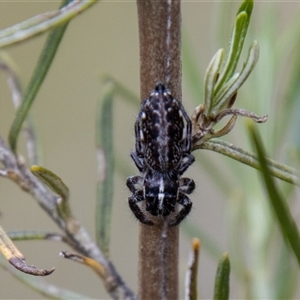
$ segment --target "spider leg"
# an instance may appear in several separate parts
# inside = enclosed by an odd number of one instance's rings
[[[144,154],[143,156],[145,145],[144,147],[143,141],[144,143],[144,135],[142,129],[140,125],[140,122],[142,118],[142,113],[140,113],[137,118],[136,122],[135,123],[135,136],[136,140],[135,147],[135,151],[132,151],[131,153],[131,157],[139,170],[141,172],[143,171],[145,167],[144,160]]]
[[[169,227],[175,226],[179,224],[189,213],[190,212],[192,207],[192,203],[190,199],[184,194],[183,193],[179,193],[177,202],[182,206],[181,210],[180,210],[173,220],[168,223]]]
[[[186,127],[183,136],[184,141],[184,145],[183,152],[190,152],[191,150],[191,141],[192,127],[192,123],[190,119],[183,106],[182,105],[180,110],[186,122]]]
[[[133,160],[136,166],[139,170],[141,173],[144,169],[144,159],[138,155],[139,154],[135,151],[132,151],[131,153],[131,157]]]
[[[142,190],[138,190],[130,197],[128,199],[128,203],[130,208],[137,219],[141,222],[147,225],[152,225],[154,224],[151,220],[147,219],[144,213],[138,205],[138,203],[144,200],[143,196],[143,192]]]
[[[144,151],[144,144],[143,146],[144,139],[144,135],[141,127],[140,125],[142,117],[143,119],[143,114],[144,113],[140,112],[136,120],[135,125],[135,133],[136,141],[135,145],[136,151],[138,154],[142,154]]]
[[[181,193],[190,194],[194,191],[195,187],[195,183],[194,180],[187,178],[181,178],[179,181],[179,190]]]
[[[127,178],[126,184],[129,189],[132,193],[134,193],[139,190],[141,189],[143,182],[143,177],[139,176],[131,176]]]
[[[179,175],[182,175],[195,160],[194,156],[190,154],[185,154],[182,159],[179,165],[177,170],[178,170]]]

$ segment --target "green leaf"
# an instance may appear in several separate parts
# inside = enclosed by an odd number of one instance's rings
[[[215,115],[225,108],[227,108],[227,104],[235,93],[236,93],[246,80],[254,68],[258,60],[259,56],[259,47],[258,42],[254,41],[249,50],[248,56],[246,61],[240,73],[233,74],[228,80],[222,87],[219,92],[215,96],[214,103],[214,107],[211,115]]]
[[[50,187],[52,191],[53,191],[65,199],[68,200],[69,196],[69,190],[68,188],[62,180],[61,178],[51,171],[43,167],[35,165],[32,165],[30,169],[33,174],[40,179]]]
[[[275,266],[274,279],[272,283],[274,287],[274,299],[295,299],[294,295],[296,294],[298,288],[299,276],[299,272],[297,272],[297,265],[294,264],[294,260],[290,253],[290,249],[285,243],[281,247],[279,257]]]
[[[250,20],[251,14],[253,7],[253,1],[244,1],[240,7],[237,15],[231,39],[227,58],[224,66],[220,75],[216,86],[214,95],[216,95],[222,87],[224,83],[228,81],[234,73],[239,60],[240,55],[242,50],[248,27]]]
[[[214,293],[214,300],[225,300],[229,299],[229,294],[230,288],[229,284],[230,280],[230,263],[229,258],[227,253],[224,253],[219,263],[216,275]]]
[[[260,165],[256,155],[255,154],[237,147],[230,143],[220,140],[209,140],[211,141],[206,141],[198,148],[205,149],[214,151],[229,157],[235,160],[252,167],[260,170]],[[277,162],[277,161],[267,158],[267,162],[269,167],[270,174],[275,177],[287,182],[300,186],[300,182],[299,177],[296,176],[296,170],[293,168],[283,164]]]
[[[40,166],[34,165],[29,168],[33,175],[34,175],[46,184],[50,189],[61,197],[56,203],[56,205],[58,212],[63,219],[67,220],[71,218],[72,217],[70,205],[69,207],[69,190],[65,183],[63,182],[61,178],[56,175],[56,174],[49,170]]]
[[[247,27],[250,21],[251,16],[253,8],[253,0],[246,0],[244,1],[243,2],[238,10],[237,14],[238,16],[241,12],[245,11],[247,13],[248,17],[248,22]]]
[[[63,4],[71,2],[68,6],[61,9],[48,12],[37,15],[31,18],[7,28],[0,31],[0,48],[11,46],[29,39],[34,37],[56,27],[66,23],[90,7],[94,4],[98,2],[98,0],[82,1],[71,1],[63,1],[61,8],[66,5]]]
[[[300,266],[300,237],[298,229],[296,223],[293,218],[289,208],[285,200],[280,193],[270,173],[262,141],[260,137],[256,128],[250,123],[248,123],[249,132],[251,140],[256,150],[259,162],[261,166],[262,175],[265,186],[268,194],[268,198],[271,206],[274,212],[280,227],[285,242],[289,245],[297,260]]]
[[[213,105],[216,101],[213,101],[214,91],[215,84],[219,75],[219,71],[223,60],[224,49],[220,49],[214,56],[210,62],[205,75],[205,84],[204,82],[205,90],[205,97],[204,101],[205,107],[204,113],[206,116],[210,115],[210,111],[213,109]]]
[[[18,231],[8,231],[7,234],[11,240],[16,241],[38,240],[44,240],[61,241],[65,241],[65,237],[63,235],[53,232],[41,230],[20,230]]]
[[[12,150],[16,153],[17,141],[18,137],[23,123],[44,80],[46,76],[51,65],[68,24],[68,22],[54,29],[50,32],[40,56],[32,76],[28,85],[26,89],[24,98],[22,102],[17,111],[16,116],[10,129],[9,136],[9,143]],[[70,2],[70,0],[64,0],[62,5],[64,6]]]
[[[99,108],[97,124],[97,147],[98,169],[97,199],[96,220],[96,237],[97,243],[101,250],[107,255],[109,254],[110,232],[110,228],[112,208],[114,187],[114,183],[113,179],[114,173],[114,157],[113,134],[113,109],[114,87],[112,83],[109,82],[104,85],[101,100],[101,104]]]

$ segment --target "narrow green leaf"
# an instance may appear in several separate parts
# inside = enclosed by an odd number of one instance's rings
[[[244,27],[245,27],[248,15],[244,12],[241,12],[237,17],[236,22],[234,27],[230,44],[229,52],[224,66],[220,74],[215,90],[215,95],[217,94],[223,85],[223,84],[227,82],[229,78],[233,75],[235,70],[241,53],[242,47],[244,42],[242,33],[244,32]]]
[[[259,56],[259,46],[255,40],[249,49],[248,57],[240,73],[235,74],[223,85],[218,94],[215,95],[214,103],[214,107],[212,113],[213,115],[218,113],[222,110],[227,107],[227,104],[235,93],[237,92],[246,80],[254,68],[258,60]]]
[[[201,149],[205,149],[214,151],[229,157],[242,163],[252,167],[259,170],[261,169],[259,162],[255,154],[242,149],[235,146],[230,143],[220,140],[211,140],[203,143],[199,148]],[[300,186],[300,182],[299,177],[296,176],[296,170],[293,168],[283,164],[279,163],[276,161],[268,158],[267,161],[269,168],[270,174],[275,177],[287,182]],[[192,150],[199,149],[196,148]]]
[[[290,253],[290,248],[286,244],[282,244],[280,251],[279,257],[276,264],[274,274],[274,279],[272,283],[274,287],[274,299],[295,299],[295,295],[298,289],[299,277],[297,270],[297,265],[294,264],[294,260]]]
[[[16,116],[10,129],[9,136],[9,141],[11,149],[16,153],[17,141],[18,137],[23,123],[36,96],[45,78],[51,65],[68,24],[66,23],[54,29],[50,32],[40,56],[35,69],[28,85],[26,89],[25,94],[23,101],[19,107],[17,111]],[[71,0],[63,0],[62,5],[63,6],[69,3]]]
[[[114,177],[114,158],[113,135],[113,109],[114,85],[109,82],[104,85],[101,100],[101,104],[98,111],[97,130],[96,129],[97,135],[96,139],[97,141],[98,175],[97,196],[96,223],[96,237],[97,243],[101,250],[107,255],[109,254],[110,232],[110,228],[113,198],[114,186],[113,175]]]
[[[265,186],[268,194],[268,198],[271,206],[274,211],[285,242],[290,246],[300,266],[300,235],[296,223],[293,218],[289,208],[285,200],[281,195],[270,173],[262,141],[257,130],[252,123],[248,123],[249,132],[251,140],[256,150],[258,157],[259,162],[261,166],[262,174]]]
[[[229,287],[230,277],[230,263],[229,258],[227,253],[224,253],[219,263],[216,275],[215,281],[214,296],[214,300],[225,300],[229,299],[230,285]]]
[[[37,177],[47,185],[50,189],[61,197],[61,198],[57,203],[57,207],[58,211],[63,218],[67,219],[71,217],[71,210],[69,204],[69,190],[68,188],[62,180],[61,178],[56,175],[56,174],[49,170],[40,166],[34,165],[30,167],[30,169],[33,175]]]
[[[7,234],[11,240],[16,241],[36,240],[44,240],[61,241],[65,241],[65,237],[62,235],[54,232],[39,230],[22,230],[20,231],[8,231]]]
[[[222,110],[226,108],[228,103],[233,95],[237,91],[238,87],[236,83],[239,79],[240,75],[239,73],[235,73],[231,78],[229,78],[227,82],[226,82],[215,96],[214,98],[212,107],[209,115],[214,117],[218,115]]]
[[[253,7],[253,1],[247,0],[243,2],[238,11],[236,19],[235,24],[231,38],[230,45],[226,61],[216,85],[215,92],[214,94],[216,95],[222,87],[234,73],[239,60],[240,55],[242,50],[248,27],[250,20],[251,14]]]
[[[61,178],[51,171],[43,167],[35,165],[32,165],[30,169],[33,174],[40,179],[45,183],[56,193],[64,199],[68,200],[69,196],[69,190],[65,183],[63,182]]]
[[[98,2],[98,0],[88,0],[90,1],[82,0],[64,1],[63,3],[71,4],[67,6],[62,9],[49,12],[43,13],[7,28],[0,31],[0,48],[8,47],[27,40],[63,24],[70,21],[70,20],[89,8],[94,4]],[[61,8],[66,5],[62,4]]]
[[[213,101],[214,90],[215,84],[219,75],[219,71],[223,60],[224,49],[220,49],[214,56],[210,62],[205,75],[205,84],[204,82],[205,90],[205,97],[204,101],[205,107],[204,113],[206,116],[210,115],[210,111],[213,109],[213,105],[215,101]]]
[[[248,17],[248,22],[249,24],[253,8],[253,0],[247,0],[243,1],[243,2],[238,10],[237,14],[238,16],[241,12],[245,11],[247,13]],[[247,25],[248,27],[248,24]]]

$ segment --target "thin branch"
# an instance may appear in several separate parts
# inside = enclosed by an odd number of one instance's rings
[[[205,149],[214,151],[222,154],[238,161],[261,171],[261,168],[257,156],[253,153],[247,151],[237,147],[230,143],[224,141],[216,140],[211,140],[205,142],[199,146],[195,147],[195,149]],[[296,173],[295,169],[286,165],[279,163],[271,159],[266,159],[267,163],[268,163],[269,169],[271,175],[280,179],[287,182],[300,186],[300,180]]]
[[[197,277],[198,273],[199,255],[200,248],[201,244],[199,239],[194,237],[192,245],[192,250],[189,261],[188,265],[188,269],[186,274],[185,289],[186,287],[185,294],[185,300],[196,300],[198,299],[197,294]]]
[[[64,258],[69,259],[76,262],[81,263],[88,266],[94,270],[101,278],[105,278],[107,276],[105,273],[106,271],[104,267],[98,262],[88,257],[87,257],[77,254],[64,251],[63,251],[59,254]]]
[[[22,42],[35,36],[67,22],[90,7],[98,1],[96,0],[91,0],[87,1],[83,0],[74,0],[68,5],[58,10],[41,14],[18,24],[0,31],[0,48],[6,47],[17,43]]]
[[[23,98],[23,94],[22,87],[20,81],[19,76],[16,71],[12,60],[7,53],[0,53],[0,69],[6,72],[8,85],[11,92],[11,96],[13,103],[16,109],[22,102]],[[22,130],[25,135],[27,153],[30,164],[37,164],[39,160],[39,153],[37,145],[37,140],[35,126],[31,116],[28,112],[26,119],[22,128]]]
[[[140,80],[141,100],[147,98],[158,82],[163,83],[171,92],[175,99],[181,100],[181,30],[180,1],[170,1],[164,0],[160,1],[158,6],[157,1],[147,0],[137,0],[138,12],[140,51]],[[139,244],[139,299],[178,299],[178,241],[179,225],[172,228],[167,228],[163,222],[150,226],[140,224]]]
[[[21,159],[17,159],[13,152],[8,147],[0,136],[0,161],[6,170],[1,174],[17,183],[23,190],[31,194],[35,198],[38,203],[48,214],[52,219],[63,231],[71,242],[70,244],[75,250],[84,255],[93,259],[102,265],[105,269],[106,277],[102,280],[108,292],[113,299],[135,299],[134,295],[124,282],[113,266],[111,262],[107,260],[97,246],[83,227],[74,217],[71,223],[62,218],[57,209],[57,196],[52,193],[42,182],[31,173],[21,161]]]

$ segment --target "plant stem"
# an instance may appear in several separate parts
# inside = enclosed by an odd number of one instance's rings
[[[148,97],[158,81],[165,84],[175,98],[181,100],[181,60],[180,56],[181,36],[180,25],[181,27],[180,1],[163,0],[158,2],[150,0],[137,0],[138,11],[140,50],[140,80],[141,84],[140,88],[142,100]],[[178,241],[179,227],[168,228],[163,221],[162,223],[151,226],[140,224],[139,267],[139,299],[178,299]]]
[[[141,93],[141,99],[148,98],[150,93],[154,88],[156,83],[160,81],[170,89],[174,98],[181,100],[181,32],[180,28],[181,22],[180,5],[180,1],[163,0],[159,2],[148,0],[137,0],[138,8],[139,35],[140,45],[140,71]]]

